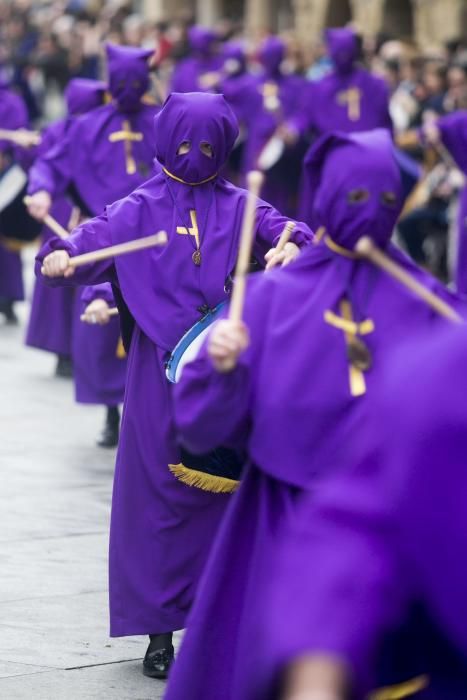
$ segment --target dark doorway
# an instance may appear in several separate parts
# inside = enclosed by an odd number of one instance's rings
[[[244,15],[244,0],[231,0],[225,1],[222,4],[222,17],[236,22],[241,21]]]
[[[330,27],[339,27],[347,25],[352,19],[352,12],[349,0],[329,0],[326,16],[325,26]]]
[[[384,10],[382,31],[386,34],[398,38],[410,38],[413,34],[414,28],[412,0],[386,0]]]

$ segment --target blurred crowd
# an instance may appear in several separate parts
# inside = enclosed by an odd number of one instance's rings
[[[26,99],[32,119],[48,120],[55,117],[58,103],[51,100],[51,95],[59,98],[69,80],[74,77],[104,78],[103,46],[105,42],[153,48],[155,52],[154,65],[164,83],[168,81],[174,64],[188,53],[187,29],[195,20],[185,12],[171,22],[148,23],[140,14],[135,13],[131,2],[92,0],[52,0],[40,4],[29,0],[13,0],[0,4],[0,62]],[[362,42],[362,61],[373,73],[384,76],[392,90],[391,114],[397,132],[420,125],[430,113],[442,114],[467,107],[467,39],[422,51],[413,43],[402,42],[393,37],[381,35]],[[285,37],[288,45],[287,71],[307,76],[311,80],[320,79],[331,67],[324,44],[318,40],[308,47],[301,47],[290,31]],[[218,24],[219,44],[218,49],[221,54],[224,41],[242,37],[242,24],[225,20]],[[255,70],[254,60],[255,44],[250,42],[248,50],[251,61],[251,70]]]
[[[174,69],[190,52],[188,30],[195,20],[186,11],[171,21],[149,22],[135,12],[133,3],[122,0],[52,0],[40,4],[29,0],[13,0],[0,4],[0,63],[3,75],[23,97],[27,105],[31,123],[39,128],[64,114],[63,91],[69,80],[75,77],[105,79],[104,47],[106,42],[153,49],[153,92],[157,101],[162,102],[169,90]],[[423,162],[427,155],[418,145],[405,142],[403,135],[440,115],[467,108],[467,40],[421,49],[411,42],[382,34],[361,40],[361,63],[374,74],[384,78],[391,89],[390,112],[396,136],[413,157]],[[453,216],[449,206],[455,204],[458,185],[451,177],[449,164],[439,164],[428,182],[423,195],[398,229],[409,251],[419,264],[425,265],[444,278],[448,276],[446,239]],[[333,69],[323,40],[316,39],[307,46],[301,46],[291,31],[284,34],[288,50],[282,71],[303,76],[312,81],[318,80]],[[257,46],[266,33],[245,40],[243,24],[224,19],[217,26],[218,44],[209,48],[221,57],[227,41],[244,39],[248,70],[253,73],[261,70],[255,58]],[[434,163],[425,164],[430,171]]]

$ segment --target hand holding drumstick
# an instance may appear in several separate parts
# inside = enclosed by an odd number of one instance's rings
[[[257,201],[263,180],[262,174],[258,171],[252,171],[247,175],[248,194],[243,218],[240,245],[234,279],[234,284],[229,311],[229,318],[214,325],[208,341],[208,353],[215,368],[218,372],[225,373],[232,371],[235,367],[239,356],[249,343],[248,331],[241,319],[246,288],[246,280],[253,243]]]
[[[208,353],[217,372],[226,373],[234,369],[241,353],[245,351],[249,345],[250,341],[248,329],[241,318],[246,287],[247,264],[249,260],[252,246],[256,199],[262,180],[257,173],[251,173],[249,184],[249,206],[246,210],[242,233],[242,238],[229,315],[228,319],[220,321],[215,325],[210,335],[208,343]],[[271,250],[266,257],[268,261],[267,270],[280,263],[286,265],[296,256],[294,252],[290,257],[285,250],[287,245],[297,246],[288,243],[291,234],[295,226],[294,222],[287,222],[279,240],[277,247]],[[286,262],[287,257],[291,258]]]
[[[300,253],[299,247],[294,242],[288,242],[295,226],[295,222],[291,221],[288,221],[284,228],[276,247],[269,250],[265,257],[267,264],[265,269],[269,270],[280,264],[284,267],[291,263]]]
[[[247,348],[250,342],[249,332],[246,324],[242,321],[226,319],[216,323],[209,337],[208,346],[208,354],[216,370],[221,373],[225,373],[230,371],[236,366],[238,358]]]
[[[118,315],[118,308],[109,306],[107,302],[103,299],[95,299],[87,306],[84,312],[80,317],[81,321],[92,325],[96,324],[101,325],[105,325],[110,322],[111,318]]]
[[[67,278],[72,276],[76,268],[85,265],[146,249],[151,247],[165,245],[167,241],[167,235],[165,231],[160,231],[153,235],[104,248],[80,255],[72,257],[64,250],[55,251],[50,254],[43,260],[43,264],[41,270],[42,275],[51,278],[62,277]]]

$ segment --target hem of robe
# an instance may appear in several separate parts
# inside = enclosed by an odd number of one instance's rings
[[[109,635],[111,638],[115,638],[129,636],[142,636],[152,634],[160,634],[178,631],[185,628],[189,610],[184,612],[178,611],[172,615],[154,617],[150,625],[147,618],[139,623],[126,621],[111,621]]]
[[[33,340],[27,337],[26,336],[25,346],[34,349],[54,354],[59,355],[67,356],[71,358],[71,349],[69,343],[68,345],[57,343],[50,342],[52,343],[43,342],[39,340]]]
[[[77,392],[75,395],[75,399],[76,403],[87,405],[94,405],[115,406],[123,403],[124,395],[124,390],[111,393],[94,394]]]
[[[8,288],[6,286],[4,290],[2,287],[0,282],[0,299],[2,298],[14,302],[20,302],[25,301],[25,296],[24,291],[12,291]]]

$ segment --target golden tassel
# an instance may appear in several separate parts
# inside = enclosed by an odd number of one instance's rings
[[[198,488],[205,491],[216,493],[233,493],[238,487],[241,482],[224,477],[214,475],[188,468],[181,463],[176,465],[170,464],[168,465],[171,472],[177,479],[188,486]]]
[[[125,359],[127,356],[126,352],[124,347],[122,338],[120,336],[118,343],[116,351],[116,357],[119,359]]]
[[[378,689],[369,694],[367,700],[401,700],[405,698],[413,696],[428,687],[429,683],[429,677],[426,675],[421,675],[410,680],[399,684]]]

